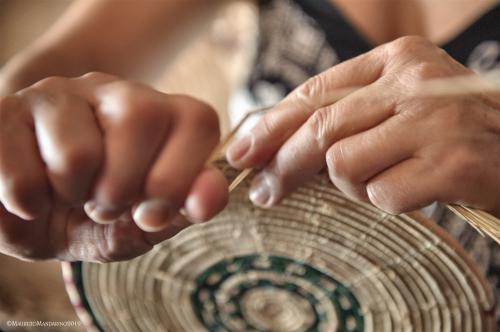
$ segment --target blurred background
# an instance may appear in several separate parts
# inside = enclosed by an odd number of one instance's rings
[[[59,16],[72,1],[68,0],[0,0],[0,65],[4,64],[13,54],[27,45],[33,40],[51,24],[57,16]]]
[[[198,35],[165,70],[161,79],[153,83],[156,88],[165,92],[186,93],[193,95],[209,103],[218,111],[223,132],[227,132],[228,128],[226,109],[230,93],[244,78],[253,54],[252,50],[256,35],[256,13],[253,5],[245,1],[233,1],[222,9],[209,28]],[[31,321],[36,320],[48,321],[67,320],[77,320],[64,289],[59,263],[54,261],[46,262],[28,263],[0,255],[0,330],[30,331],[29,328],[9,329],[6,325],[7,320]],[[0,67],[17,52],[27,46],[48,28],[66,8],[72,4],[73,0],[0,0]],[[76,331],[82,329],[70,328],[67,330]]]

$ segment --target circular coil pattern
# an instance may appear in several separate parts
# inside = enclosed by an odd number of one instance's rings
[[[196,288],[192,295],[192,302],[197,316],[207,330],[214,331],[220,330],[243,331],[253,330],[266,331],[287,331],[291,332],[310,331],[363,331],[363,319],[358,301],[348,288],[330,276],[302,262],[283,257],[259,255],[254,254],[223,260],[205,270],[196,280]]]
[[[325,175],[318,175],[275,208],[265,210],[253,206],[247,199],[248,179],[232,193],[228,207],[210,223],[190,227],[146,254],[131,261],[106,264],[83,263],[81,274],[85,296],[99,325],[106,331],[373,331],[493,331],[494,298],[491,290],[472,262],[456,242],[434,224],[417,216],[391,216],[365,203],[353,202],[333,188]]]

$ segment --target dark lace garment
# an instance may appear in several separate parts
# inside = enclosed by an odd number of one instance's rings
[[[308,78],[325,70],[338,63],[368,51],[373,48],[328,0],[260,0],[259,5],[259,32],[258,47],[255,57],[255,63],[243,93],[245,101],[233,103],[240,111],[235,117],[242,117],[241,109],[249,109],[271,105],[277,102],[293,89]],[[459,62],[478,72],[500,68],[500,5],[496,5],[471,25],[441,47]],[[470,253],[493,285],[499,299],[500,291],[500,247],[491,240],[480,236],[474,229],[447,210],[441,208],[434,211],[433,218],[463,245],[466,250]],[[500,312],[497,307],[497,323]]]

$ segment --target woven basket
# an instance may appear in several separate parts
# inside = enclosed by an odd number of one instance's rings
[[[192,226],[154,248],[151,252],[130,261],[105,264],[77,263],[63,265],[69,293],[80,317],[89,330],[120,331],[329,331],[494,331],[493,317],[495,301],[492,291],[472,261],[458,244],[439,227],[418,215],[391,216],[365,203],[354,202],[332,187],[325,175],[318,175],[273,209],[259,209],[247,200],[248,178],[231,194],[229,206],[210,223]]]

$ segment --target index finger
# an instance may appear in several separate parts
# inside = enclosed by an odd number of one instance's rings
[[[372,83],[380,77],[384,67],[384,58],[378,48],[369,52],[337,65],[322,73],[309,79],[291,93],[260,120],[251,131],[232,144],[227,151],[227,158],[231,165],[237,168],[246,168],[259,166],[268,161],[280,147],[311,115],[315,110],[333,103],[361,87]]]

